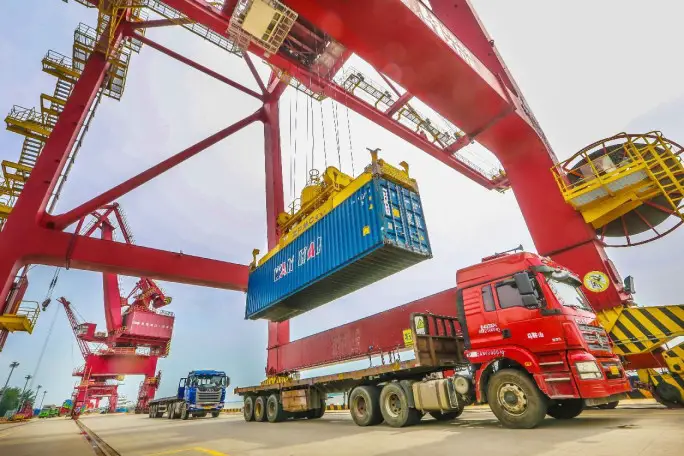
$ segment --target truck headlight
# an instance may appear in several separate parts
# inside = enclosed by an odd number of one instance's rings
[[[602,375],[601,371],[595,361],[583,361],[581,362],[577,362],[576,365],[579,375],[580,379],[601,379]]]

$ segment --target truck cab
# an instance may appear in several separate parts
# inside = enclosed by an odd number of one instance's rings
[[[476,400],[489,402],[500,421],[507,414],[523,413],[520,409],[528,400],[518,387],[496,392],[490,381],[497,372],[506,369],[524,371],[531,377],[545,397],[548,414],[558,418],[571,418],[579,414],[585,405],[597,405],[615,402],[630,389],[624,369],[619,359],[612,351],[612,345],[605,331],[598,324],[594,313],[581,288],[582,282],[575,274],[549,259],[535,254],[522,252],[485,258],[482,263],[457,271],[457,309],[464,339],[465,355],[475,369]],[[499,394],[495,399],[491,394]]]
[[[189,372],[187,377],[180,379],[178,388],[177,399],[185,402],[189,414],[200,416],[205,416],[207,412],[211,412],[213,416],[217,416],[224,405],[226,390],[229,380],[225,372],[212,370],[197,370]]]

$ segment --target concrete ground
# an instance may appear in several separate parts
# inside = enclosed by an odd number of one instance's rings
[[[277,424],[263,423],[245,423],[239,415],[223,415],[218,418],[193,419],[186,421],[149,418],[145,415],[95,415],[82,418],[82,422],[122,456],[160,456],[164,455],[195,456],[205,455],[220,456],[358,455],[379,456],[473,453],[485,455],[528,456],[593,456],[623,454],[632,456],[645,455],[652,456],[680,454],[684,444],[684,409],[667,410],[649,402],[637,405],[627,404],[614,410],[588,410],[575,420],[560,421],[549,418],[536,430],[510,430],[501,428],[489,410],[483,407],[467,409],[459,420],[444,423],[425,418],[420,425],[403,429],[394,429],[383,425],[365,428],[356,427],[346,412],[327,412],[322,420],[291,421]],[[6,436],[0,427],[0,455],[20,456],[38,454],[48,451],[51,456],[93,454],[83,437],[79,448],[72,437],[79,429],[69,422],[46,420],[9,430]],[[53,440],[62,444],[52,447]]]
[[[76,456],[85,455],[91,456],[95,453],[90,443],[83,437],[81,429],[73,421],[62,418],[54,418],[50,419],[35,419],[27,422],[16,424],[5,424],[0,427],[0,456],[33,456],[45,454],[56,455],[72,455]]]

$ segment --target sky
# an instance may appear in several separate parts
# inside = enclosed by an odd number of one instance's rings
[[[680,84],[684,63],[674,51],[682,46],[679,19],[684,13],[684,6],[668,0],[640,1],[473,0],[474,5],[560,159],[567,158],[587,144],[622,131],[645,132],[656,128],[672,139],[684,144],[684,90]],[[528,250],[535,249],[512,193],[500,194],[480,187],[373,124],[340,106],[335,112],[329,99],[322,106],[290,88],[281,100],[281,124],[286,202],[303,187],[307,166],[342,165],[343,172],[357,172],[370,161],[365,147],[382,148],[381,155],[393,164],[406,159],[420,187],[435,258],[292,320],[292,339],[300,338],[454,286],[456,269],[478,262],[484,256],[522,244]],[[132,59],[123,100],[103,99],[56,210],[66,210],[257,110],[258,102],[147,47]],[[266,251],[262,126],[256,123],[120,199],[138,244],[241,263],[250,262],[253,247]],[[244,294],[170,283],[160,284],[174,300],[168,308],[177,315],[170,357],[159,361],[163,375],[158,397],[174,394],[178,379],[194,369],[223,369],[231,376],[231,385],[252,385],[264,379],[266,322],[244,321]],[[49,48],[70,56],[74,30],[80,21],[95,26],[96,13],[73,2],[30,0],[6,0],[0,20],[0,108],[38,106],[40,92],[52,93],[55,79],[40,71],[40,60]],[[33,389],[40,383],[47,392],[45,404],[60,403],[70,396],[75,381],[70,372],[83,362],[62,308],[52,305],[41,317],[33,335],[12,334],[0,356],[0,381],[5,381],[11,360],[21,362],[9,384],[23,387],[25,374],[34,374]],[[678,230],[659,241],[639,247],[608,250],[622,275],[635,276],[638,302],[644,305],[679,304],[677,253],[682,253],[684,230]],[[252,88],[257,87],[244,63],[181,29],[155,29],[147,36]],[[104,325],[100,274],[70,270],[61,272],[52,297],[66,296],[86,320]],[[55,270],[37,265],[31,271],[27,299],[43,301]],[[0,159],[17,160],[22,138],[10,132],[0,132]],[[134,400],[141,377],[127,377],[119,392]],[[497,163],[476,147],[466,153],[487,169]],[[355,57],[350,63],[371,75],[371,68]],[[134,278],[123,278],[125,295],[133,286]],[[260,74],[266,79],[269,67],[257,61]]]

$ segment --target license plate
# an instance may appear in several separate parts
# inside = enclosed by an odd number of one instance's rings
[[[609,369],[610,369],[610,373],[613,375],[618,375],[620,374],[619,370],[617,366],[612,365]]]
[[[202,407],[205,409],[211,409],[214,407],[210,405],[206,406],[206,405]]]

